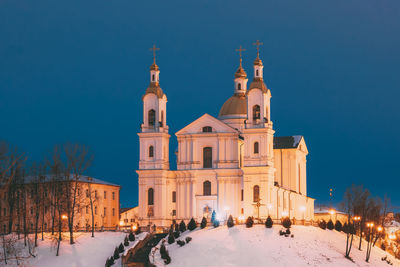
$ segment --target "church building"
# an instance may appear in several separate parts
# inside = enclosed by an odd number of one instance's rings
[[[141,225],[154,224],[158,226],[169,226],[173,219],[189,221],[193,216],[198,222],[204,217],[209,218],[214,210],[219,218],[226,219],[229,215],[242,219],[251,216],[265,220],[270,215],[273,220],[288,216],[297,220],[312,220],[314,215],[314,199],[307,196],[306,171],[306,159],[308,152],[304,137],[299,135],[277,137],[273,128],[270,105],[271,93],[263,80],[263,64],[259,54],[259,44],[257,40],[257,56],[253,63],[254,76],[248,88],[248,76],[243,68],[240,47],[240,64],[234,75],[234,84],[233,93],[221,107],[218,117],[214,117],[206,113],[177,132],[178,147],[176,151],[177,163],[177,170],[171,170],[169,162],[169,138],[167,119],[167,97],[160,86],[160,70],[155,60],[150,68],[150,84],[143,96],[143,120],[139,134],[140,146],[140,157],[138,174],[139,190],[139,221]]]

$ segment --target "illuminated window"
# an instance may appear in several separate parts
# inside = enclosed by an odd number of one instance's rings
[[[155,147],[151,146],[149,148],[149,157],[154,157],[154,148]]]
[[[256,184],[253,188],[253,202],[259,202],[260,198],[259,197],[259,186],[257,185]]]
[[[176,191],[173,191],[172,194],[172,202],[175,203],[176,203]]]
[[[258,154],[259,152],[259,144],[260,143],[256,142],[254,144],[254,154]]]
[[[203,195],[207,196],[211,195],[211,182],[207,180],[207,182],[206,180],[203,184]]]
[[[153,188],[150,188],[148,191],[148,205],[154,205],[154,192]]]
[[[208,126],[206,126],[202,128],[202,132],[212,132],[212,127]]]
[[[212,168],[212,147],[204,147],[203,150],[203,168]]]

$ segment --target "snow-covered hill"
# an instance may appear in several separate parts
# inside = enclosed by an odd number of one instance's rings
[[[380,249],[375,247],[372,252],[370,262],[365,262],[365,242],[363,251],[359,251],[355,240],[351,253],[354,263],[344,257],[346,235],[333,230],[324,230],[315,227],[297,226],[292,226],[293,238],[279,235],[280,226],[275,226],[271,229],[267,229],[262,225],[257,225],[250,229],[240,225],[229,229],[225,226],[217,228],[208,228],[191,232],[187,231],[179,239],[183,240],[187,235],[194,239],[181,248],[175,243],[171,245],[166,244],[172,260],[168,267],[191,267],[236,266],[240,267],[281,266],[299,267],[304,266],[365,266],[390,267],[387,263],[381,259],[386,253]],[[158,266],[165,266],[158,252],[155,260]],[[400,262],[389,256],[395,266],[400,266]]]

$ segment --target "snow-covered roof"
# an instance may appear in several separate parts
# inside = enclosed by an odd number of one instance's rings
[[[303,136],[299,135],[294,135],[296,136],[288,136],[274,137],[273,141],[274,145],[273,149],[284,149],[297,148]]]
[[[120,185],[115,184],[102,180],[95,178],[89,176],[81,175],[78,180],[81,182],[97,184],[101,184],[113,186],[117,186],[119,187]],[[50,182],[52,179],[53,175],[49,174],[48,175],[42,176],[40,180],[40,182]],[[28,176],[24,178],[24,183],[31,183],[35,181],[36,177],[32,176]],[[58,179],[61,181],[65,180],[65,177],[62,177]],[[71,174],[70,179],[74,179],[73,176],[74,178],[73,174]]]

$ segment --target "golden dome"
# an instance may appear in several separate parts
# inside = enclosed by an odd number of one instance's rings
[[[249,91],[248,89],[247,93],[251,90],[257,88],[262,90],[264,92],[262,93],[267,93],[268,91],[269,90],[261,77],[255,77],[251,83],[250,86]]]
[[[219,116],[239,115],[243,115],[247,114],[247,102],[245,94],[235,94],[227,100],[223,105],[220,111]]]
[[[159,69],[158,65],[154,62],[156,61],[154,61],[150,68],[150,70],[154,71],[158,71]]]
[[[257,57],[254,61],[254,65],[261,66],[263,66],[262,61],[258,56]]]
[[[159,83],[157,82],[151,82],[149,86],[146,90],[145,94],[144,93],[143,97],[148,94],[152,94],[151,93],[155,94],[158,98],[162,98],[164,95],[163,91],[159,85]]]
[[[242,67],[241,64],[235,73],[235,78],[247,78],[247,74],[246,73]]]

